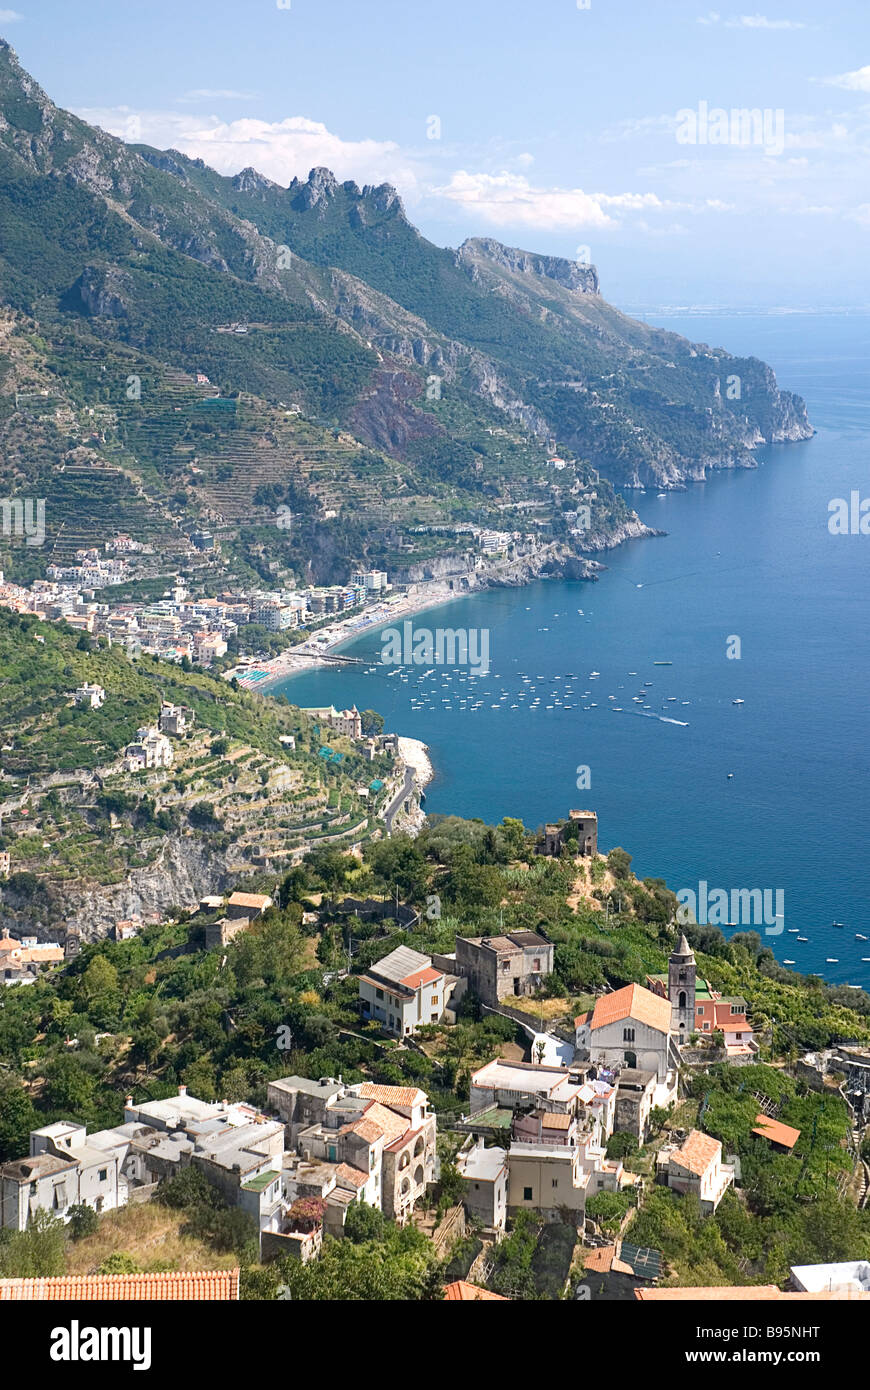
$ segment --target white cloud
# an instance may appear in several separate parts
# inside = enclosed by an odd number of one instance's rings
[[[799,30],[809,27],[803,22],[784,19],[771,19],[761,14],[735,16],[724,18],[719,12],[709,11],[707,15],[698,17],[697,23],[707,26],[714,26],[720,24],[727,28],[774,31]]]
[[[135,141],[162,148],[174,148],[193,158],[197,157],[222,174],[233,174],[250,165],[277,183],[287,186],[295,176],[304,178],[313,166],[329,167],[340,181],[349,179],[372,183],[391,182],[410,195],[419,188],[422,165],[415,157],[404,152],[395,142],[366,139],[348,141],[328,130],[325,124],[297,115],[275,123],[245,117],[227,122],[214,115],[172,111],[133,111],[129,107],[78,109],[77,115],[121,138],[131,139],[131,119],[137,121]]]
[[[665,206],[654,193],[589,194],[582,190],[553,187],[534,187],[524,176],[505,172],[496,175],[455,171],[448,184],[434,191],[468,211],[474,211],[496,225],[521,225],[538,228],[608,227],[617,224],[613,214],[641,211],[659,211]]]
[[[11,23],[21,21],[24,17],[19,13],[11,9],[0,9],[0,23]]]
[[[870,92],[870,64],[861,68],[822,80],[825,84],[838,87],[847,90]]]

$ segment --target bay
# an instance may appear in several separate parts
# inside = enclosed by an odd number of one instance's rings
[[[835,982],[870,986],[870,943],[854,939],[870,933],[865,877],[868,799],[868,698],[870,694],[870,536],[833,536],[828,529],[830,499],[870,494],[870,318],[859,315],[649,315],[649,319],[701,342],[759,356],[775,367],[780,385],[804,395],[817,435],[807,442],[760,449],[757,470],[723,471],[679,494],[627,493],[643,519],[668,535],[629,543],[603,557],[608,567],[597,583],[555,581],[475,594],[417,616],[413,626],[489,629],[490,676],[469,683],[467,668],[441,668],[421,682],[421,668],[404,668],[407,679],[357,667],[306,672],[275,687],[295,703],[378,708],[390,728],[427,743],[437,775],[427,791],[427,810],[495,821],[516,814],[531,828],[577,807],[598,811],[602,849],[622,844],[633,856],[637,874],[664,877],[672,889],[758,889],[784,893],[783,931],[764,936],[778,957]],[[378,629],[341,649],[376,663],[382,648]],[[581,767],[589,768],[589,790],[576,786]]]

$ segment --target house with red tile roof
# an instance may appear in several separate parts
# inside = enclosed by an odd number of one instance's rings
[[[325,1077],[316,1082],[302,1077],[289,1077],[268,1084],[268,1101],[287,1122],[288,1147],[295,1147],[300,1160],[318,1168],[319,1191],[332,1204],[341,1202],[346,1210],[348,1202],[361,1201],[377,1207],[398,1222],[405,1222],[435,1176],[436,1115],[430,1110],[427,1094],[415,1086],[392,1086],[366,1082],[349,1085]],[[299,1160],[285,1154],[285,1169],[299,1170]],[[303,1195],[303,1188],[291,1191],[288,1183],[286,1195]]]
[[[593,1010],[575,1019],[575,1044],[578,1056],[608,1070],[626,1068],[655,1073],[657,1082],[655,1104],[668,1105],[676,1093],[679,1054],[672,1030],[672,1010],[670,1001],[638,984],[631,984],[597,999]]]
[[[733,1166],[722,1164],[722,1142],[694,1128],[680,1147],[660,1150],[657,1156],[657,1170],[659,1177],[664,1176],[669,1187],[683,1194],[695,1194],[700,1202],[702,1214],[707,1215],[715,1212],[726,1190],[734,1181],[735,1171]]]
[[[401,1037],[413,1035],[419,1025],[439,1022],[445,1010],[446,975],[444,971],[434,966],[430,957],[402,945],[376,963],[359,978],[359,998],[362,1018],[378,1022],[386,1031]]]

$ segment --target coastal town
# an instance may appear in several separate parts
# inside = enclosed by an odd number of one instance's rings
[[[825,10],[774,0],[761,13],[574,1],[538,14],[519,4],[251,4],[117,6],[46,0],[0,16],[0,1302],[16,1302],[14,1337],[26,1374],[150,1373],[168,1386],[266,1370],[322,1379],[337,1364],[298,1306],[335,1302],[345,1338],[368,1353],[373,1303],[408,1303],[425,1331],[428,1305],[459,1301],[581,1305],[580,1375],[642,1379],[752,1364],[846,1378],[832,1357],[862,1343],[852,1304],[870,1301],[870,965],[861,694],[870,681],[865,513],[868,379],[864,173],[869,79],[854,0]],[[526,1333],[527,1376],[561,1363]]]
[[[443,1109],[421,1085],[266,1069],[256,1096],[205,1100],[190,1083],[158,1087],[140,1079],[125,1097],[121,1122],[94,1129],[68,1106],[63,1117],[30,1128],[28,1149],[0,1165],[0,1230],[25,1236],[36,1228],[125,1230],[126,1210],[159,1205],[190,1184],[244,1221],[256,1241],[252,1264],[291,1279],[328,1258],[336,1243],[359,1241],[360,1207],[397,1229],[417,1232],[439,1277],[432,1295],[450,1300],[501,1300],[533,1296],[508,1257],[520,1234],[533,1230],[548,1273],[535,1296],[616,1299],[870,1299],[870,1267],[865,1259],[792,1264],[775,1283],[691,1286],[676,1278],[667,1252],[637,1239],[656,1194],[668,1194],[701,1224],[712,1221],[726,1200],[751,1203],[749,1154],[807,1171],[826,1094],[852,1115],[842,1157],[852,1148],[863,1181],[854,1198],[860,1207],[870,1193],[863,1153],[870,1120],[870,1046],[860,1041],[790,1059],[795,1095],[818,1095],[822,1110],[799,1127],[780,1117],[797,1113],[771,1067],[769,1042],[757,1032],[746,997],[724,993],[703,976],[686,935],[671,923],[666,970],[647,972],[644,982],[594,990],[584,1011],[569,1017],[551,1007],[558,948],[546,930],[508,928],[491,935],[454,934],[451,948],[423,951],[403,943],[378,956],[376,945],[398,927],[406,940],[422,930],[427,917],[408,902],[311,895],[303,903],[309,927],[323,941],[339,922],[369,924],[371,950],[321,974],[320,991],[342,987],[348,1028],[378,1042],[373,1056],[431,1059],[475,1018],[498,1024],[504,1044],[466,1074],[459,1108]],[[183,950],[219,956],[280,927],[279,904],[266,892],[210,895],[180,915]],[[6,933],[0,939],[0,977],[8,988],[91,973],[101,958],[74,933],[58,946]],[[608,863],[597,854],[597,814],[585,809],[545,828],[533,849],[537,865],[559,862],[589,885]],[[706,1115],[714,1087],[734,1091],[747,1093],[746,1130],[726,1142],[710,1133]],[[140,1274],[109,1262],[89,1277],[90,1297],[134,1297]],[[72,1276],[0,1277],[0,1299],[30,1298],[52,1283],[61,1298]],[[119,949],[130,950],[159,925],[118,920],[110,934]],[[195,1273],[202,1287],[215,1288],[223,1266]],[[239,1297],[239,1274],[237,1267],[220,1297]],[[82,1047],[82,1032],[65,1038],[72,1057]],[[109,1032],[102,1035],[110,1051],[119,1041]]]

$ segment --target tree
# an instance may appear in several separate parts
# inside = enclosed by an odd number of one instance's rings
[[[125,1274],[137,1273],[141,1271],[141,1267],[134,1257],[126,1252],[120,1251],[111,1254],[103,1260],[96,1270],[99,1275]]]
[[[607,1157],[613,1159],[621,1159],[637,1153],[639,1148],[638,1140],[634,1134],[626,1132],[614,1132],[608,1140],[606,1151]]]
[[[631,875],[631,868],[632,856],[620,847],[616,847],[609,852],[607,859],[607,865],[616,880],[628,880]]]
[[[367,709],[361,712],[361,725],[363,735],[370,736],[378,736],[383,733],[384,725],[384,719],[382,715],[371,709]]]
[[[39,1122],[30,1098],[22,1083],[11,1078],[0,1081],[0,1164],[20,1157],[29,1151],[29,1133]]]
[[[86,1203],[78,1203],[71,1206],[68,1210],[67,1229],[75,1242],[96,1232],[99,1222],[96,1211]]]
[[[82,1066],[75,1056],[67,1054],[54,1058],[45,1069],[42,1097],[49,1109],[62,1112],[79,1120],[87,1117],[93,1100],[94,1080]]]
[[[15,1231],[0,1244],[0,1276],[10,1278],[54,1277],[64,1274],[65,1265],[63,1223],[47,1211],[37,1210],[32,1217],[26,1231]]]

